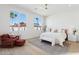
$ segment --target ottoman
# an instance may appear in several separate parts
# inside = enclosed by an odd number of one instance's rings
[[[15,41],[15,46],[23,46],[25,42],[25,40],[21,39]]]

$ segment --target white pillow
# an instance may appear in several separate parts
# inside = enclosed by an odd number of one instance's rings
[[[50,32],[50,28],[46,28],[46,32]]]
[[[73,34],[73,29],[68,29],[68,34]]]

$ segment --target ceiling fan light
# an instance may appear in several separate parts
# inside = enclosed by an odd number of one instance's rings
[[[44,5],[47,6],[47,4]]]

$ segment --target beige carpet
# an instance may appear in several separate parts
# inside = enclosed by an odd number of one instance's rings
[[[73,53],[77,53],[78,52],[79,54],[79,42],[75,42],[69,41],[69,45],[70,44],[68,48],[69,50],[69,52]]]
[[[66,54],[73,55],[79,55],[79,42],[68,41],[66,42],[68,49],[68,53]]]

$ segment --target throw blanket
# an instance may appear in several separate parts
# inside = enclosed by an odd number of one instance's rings
[[[63,32],[56,32],[58,33],[52,32],[44,32],[46,33],[42,33],[40,36],[40,39],[45,40],[51,42],[52,42],[52,46],[57,43],[60,43],[58,44],[63,45],[63,41],[64,42],[66,38],[66,34]]]

